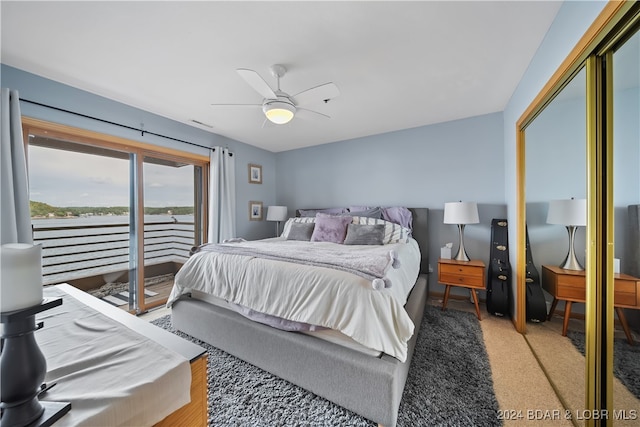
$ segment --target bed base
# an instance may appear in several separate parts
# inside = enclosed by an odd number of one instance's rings
[[[254,365],[381,425],[392,427],[396,425],[398,410],[423,315],[427,292],[427,275],[420,275],[405,307],[415,325],[416,331],[409,342],[407,360],[403,363],[385,354],[380,357],[373,357],[302,333],[286,332],[249,320],[237,313],[190,297],[184,296],[173,305],[172,318],[174,327]]]

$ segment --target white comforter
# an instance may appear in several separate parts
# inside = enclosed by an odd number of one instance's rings
[[[211,252],[199,252],[192,256],[175,276],[175,283],[167,304],[171,306],[181,295],[195,289],[260,312],[290,320],[322,326],[340,331],[366,347],[389,354],[404,362],[407,356],[407,343],[414,331],[414,325],[403,307],[419,274],[420,254],[417,242],[410,238],[409,242],[386,245],[397,252],[400,265],[399,269],[389,269],[387,276],[394,286],[379,290],[372,289],[370,280],[343,271],[260,258]],[[328,247],[336,244],[325,242],[314,242],[309,245]],[[350,246],[351,250],[357,251],[359,246]]]

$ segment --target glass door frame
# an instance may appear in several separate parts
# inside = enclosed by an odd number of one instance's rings
[[[129,280],[133,281],[138,295],[143,296],[134,299],[132,305],[130,300],[129,312],[137,314],[142,313],[161,304],[146,305],[144,301],[144,215],[143,172],[142,163],[145,157],[156,157],[171,160],[186,162],[200,168],[201,173],[194,179],[196,190],[194,196],[194,207],[200,207],[201,211],[194,214],[194,221],[202,226],[199,232],[200,243],[207,237],[208,216],[207,212],[208,200],[208,182],[210,159],[208,155],[201,155],[127,139],[111,135],[23,116],[22,121],[23,138],[26,149],[30,134],[53,138],[58,138],[81,144],[106,148],[130,154],[130,184],[131,188],[129,202],[131,209],[130,231],[130,235],[136,239],[131,242],[129,269],[130,268]]]

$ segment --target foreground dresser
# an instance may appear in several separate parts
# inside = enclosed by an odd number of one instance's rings
[[[36,339],[47,360],[47,374],[45,380],[48,384],[57,383],[43,396],[43,400],[71,402],[71,411],[61,418],[55,425],[140,425],[173,426],[178,425],[207,426],[207,406],[206,351],[201,347],[66,284],[44,287],[44,298],[63,298],[63,305],[42,313],[36,320],[45,324],[36,334]]]

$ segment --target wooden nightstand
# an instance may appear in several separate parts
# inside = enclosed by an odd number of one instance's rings
[[[542,287],[552,295],[554,299],[548,315],[550,321],[559,300],[565,301],[565,307],[562,336],[566,335],[573,302],[584,303],[586,299],[586,279],[584,271],[567,270],[554,266],[542,265]],[[633,339],[622,308],[640,309],[640,279],[624,274],[614,274],[614,306],[620,322],[629,343],[633,345]]]
[[[470,288],[478,319],[481,320],[481,317],[476,293],[474,289],[485,289],[485,265],[481,260],[460,261],[445,259],[438,259],[438,281],[446,286],[442,309],[444,312],[448,300],[451,286],[456,286]]]

